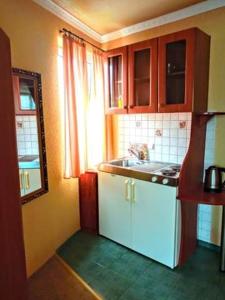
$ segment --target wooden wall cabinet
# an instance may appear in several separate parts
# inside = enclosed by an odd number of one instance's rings
[[[153,39],[146,41],[142,42],[131,45],[128,48],[129,53],[128,58],[128,74],[129,94],[128,109],[128,113],[149,113],[157,111],[157,39]]]
[[[206,112],[207,108],[209,61],[210,39],[208,35],[196,28],[192,28],[157,38],[141,42],[107,52],[106,69],[107,98],[106,113],[141,113],[164,112]]]
[[[36,115],[36,105],[35,100],[37,97],[37,87],[32,76],[27,75],[27,74],[23,76],[23,78],[15,74],[12,75],[13,83],[13,87],[15,106],[15,111],[16,115]]]
[[[122,114],[127,112],[127,46],[119,48],[106,52],[104,59],[105,60],[104,64],[105,84],[105,99],[106,97],[105,109],[106,113],[111,114],[120,113]]]
[[[198,29],[195,28],[190,29],[178,32],[161,37],[158,40],[159,45],[158,50],[158,69],[159,73],[158,86],[158,112],[203,112],[207,111],[208,82],[209,66],[209,55],[210,37]]]

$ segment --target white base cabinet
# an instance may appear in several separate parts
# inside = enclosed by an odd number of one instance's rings
[[[106,173],[100,172],[99,175],[99,224],[100,234],[109,238],[127,247],[132,248],[131,218],[131,207],[130,203],[128,199],[128,195],[125,194],[129,192],[129,178],[124,177]]]
[[[41,179],[41,172],[39,168],[35,169],[19,169],[20,181],[20,191],[21,197],[31,193],[41,188],[42,184]]]
[[[177,191],[176,187],[166,186],[103,172],[99,172],[99,228],[100,234],[113,240],[136,251],[161,263],[173,268],[178,264],[179,249],[180,241],[180,204],[176,197]]]

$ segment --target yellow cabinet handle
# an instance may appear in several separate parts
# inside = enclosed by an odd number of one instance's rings
[[[128,201],[130,201],[129,192],[129,180],[127,180],[129,179],[125,180],[125,199]]]
[[[135,192],[135,181],[132,180],[131,185],[131,201],[134,202],[136,201]]]
[[[24,172],[25,179],[25,183],[26,183],[25,187],[27,190],[30,189],[30,182],[29,173],[28,172]]]
[[[24,177],[22,172],[20,175],[20,189],[24,189]]]

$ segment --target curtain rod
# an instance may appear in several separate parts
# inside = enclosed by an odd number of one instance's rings
[[[105,52],[104,50],[90,42],[81,37],[74,33],[64,28],[58,31],[61,33],[63,33],[68,34],[77,38],[84,42],[89,44],[99,50],[103,52]]]

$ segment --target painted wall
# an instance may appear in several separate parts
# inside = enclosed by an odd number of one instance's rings
[[[156,37],[181,30],[193,27],[197,27],[199,28],[211,36],[210,71],[209,82],[208,107],[209,111],[225,111],[225,86],[224,82],[225,74],[225,28],[224,24],[225,16],[225,8],[221,8],[213,11],[201,14],[197,16],[191,17],[184,20],[161,26],[122,38],[103,44],[104,49],[111,49],[125,45]],[[221,214],[221,207],[208,207],[205,205],[201,205],[199,209],[199,217],[198,230],[199,238],[208,242],[214,243],[218,245],[220,244]],[[225,143],[223,142],[225,135],[225,116],[216,117],[215,132],[215,156],[213,152],[212,156],[211,164],[215,163],[221,166],[225,166]],[[115,118],[115,122],[119,118]]]
[[[6,32],[9,37],[11,42],[12,66],[41,73],[42,78],[43,92],[44,115],[46,139],[48,170],[49,188],[49,192],[45,195],[27,204],[22,207],[25,245],[27,268],[28,275],[30,275],[52,256],[57,248],[70,236],[79,228],[79,211],[77,187],[77,180],[64,180],[62,176],[63,167],[62,128],[60,108],[61,102],[59,95],[57,67],[58,35],[58,31],[63,27],[76,31],[58,18],[29,0],[0,0],[0,27]]]

